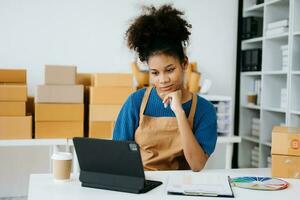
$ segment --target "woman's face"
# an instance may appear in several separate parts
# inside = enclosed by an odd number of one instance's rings
[[[173,92],[180,89],[183,89],[184,77],[184,70],[186,69],[187,65],[187,61],[184,63],[180,63],[179,59],[173,56],[171,56],[164,54],[157,54],[159,55],[154,55],[150,57],[148,61],[148,65],[150,69],[150,81],[152,84],[156,89],[158,93],[161,97],[168,93]]]

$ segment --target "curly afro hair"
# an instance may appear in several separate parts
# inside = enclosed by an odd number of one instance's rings
[[[165,54],[178,57],[182,63],[186,57],[184,52],[183,47],[186,47],[189,41],[189,35],[191,34],[189,30],[192,26],[186,20],[181,17],[184,13],[174,8],[170,5],[164,5],[156,9],[154,6],[144,7],[144,11],[142,15],[138,16],[133,22],[128,29],[126,33],[127,44],[129,48],[137,52],[140,60],[148,62],[149,57],[153,55],[160,54]]]

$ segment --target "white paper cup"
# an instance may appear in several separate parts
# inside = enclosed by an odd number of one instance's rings
[[[70,180],[70,176],[72,163],[72,154],[67,152],[57,152],[53,154],[51,158],[52,158],[53,165],[53,176],[55,181],[58,182],[65,182]]]

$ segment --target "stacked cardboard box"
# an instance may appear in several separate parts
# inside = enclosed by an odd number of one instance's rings
[[[30,115],[26,116],[27,87],[26,82],[26,70],[22,69],[0,69],[0,139],[32,139],[32,116]]]
[[[279,126],[275,126],[272,131],[272,151],[271,149],[272,155],[272,176],[286,178],[300,178],[300,129],[298,128],[287,127]]]
[[[102,138],[111,139],[113,130],[114,126],[114,123],[123,104],[131,93],[134,91],[133,82],[133,78],[132,74],[120,73],[96,73],[92,79],[93,85],[90,89],[90,99],[89,122],[89,137],[98,138]]]
[[[84,108],[83,99],[83,85],[76,85],[76,66],[69,66],[47,65],[45,67],[45,85],[39,85],[37,86],[35,102],[35,138],[69,138],[83,136]]]

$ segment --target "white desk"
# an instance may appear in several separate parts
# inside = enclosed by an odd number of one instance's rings
[[[133,194],[113,191],[81,187],[81,184],[77,178],[73,178],[72,181],[65,183],[54,183],[51,174],[34,174],[30,176],[29,190],[28,195],[28,200],[64,200],[68,199],[75,200],[97,200],[101,199],[108,200],[135,200],[139,199],[146,200],[167,200],[171,199],[172,200],[199,199],[203,200],[204,199],[215,200],[223,198],[207,197],[198,197],[170,195],[166,194],[166,184],[170,176],[181,173],[192,174],[197,172],[185,171],[159,171],[155,172],[146,172],[146,176],[148,179],[159,180],[164,184],[144,194]],[[286,179],[290,184],[289,188],[279,191],[260,191],[237,188],[233,187],[233,191],[236,199],[251,200],[264,200],[268,199],[275,200],[291,200],[299,198],[300,180],[294,179]],[[255,176],[270,176],[271,170],[269,169],[232,169],[230,170],[204,170],[197,173],[222,173],[223,175],[236,176],[254,175]]]

